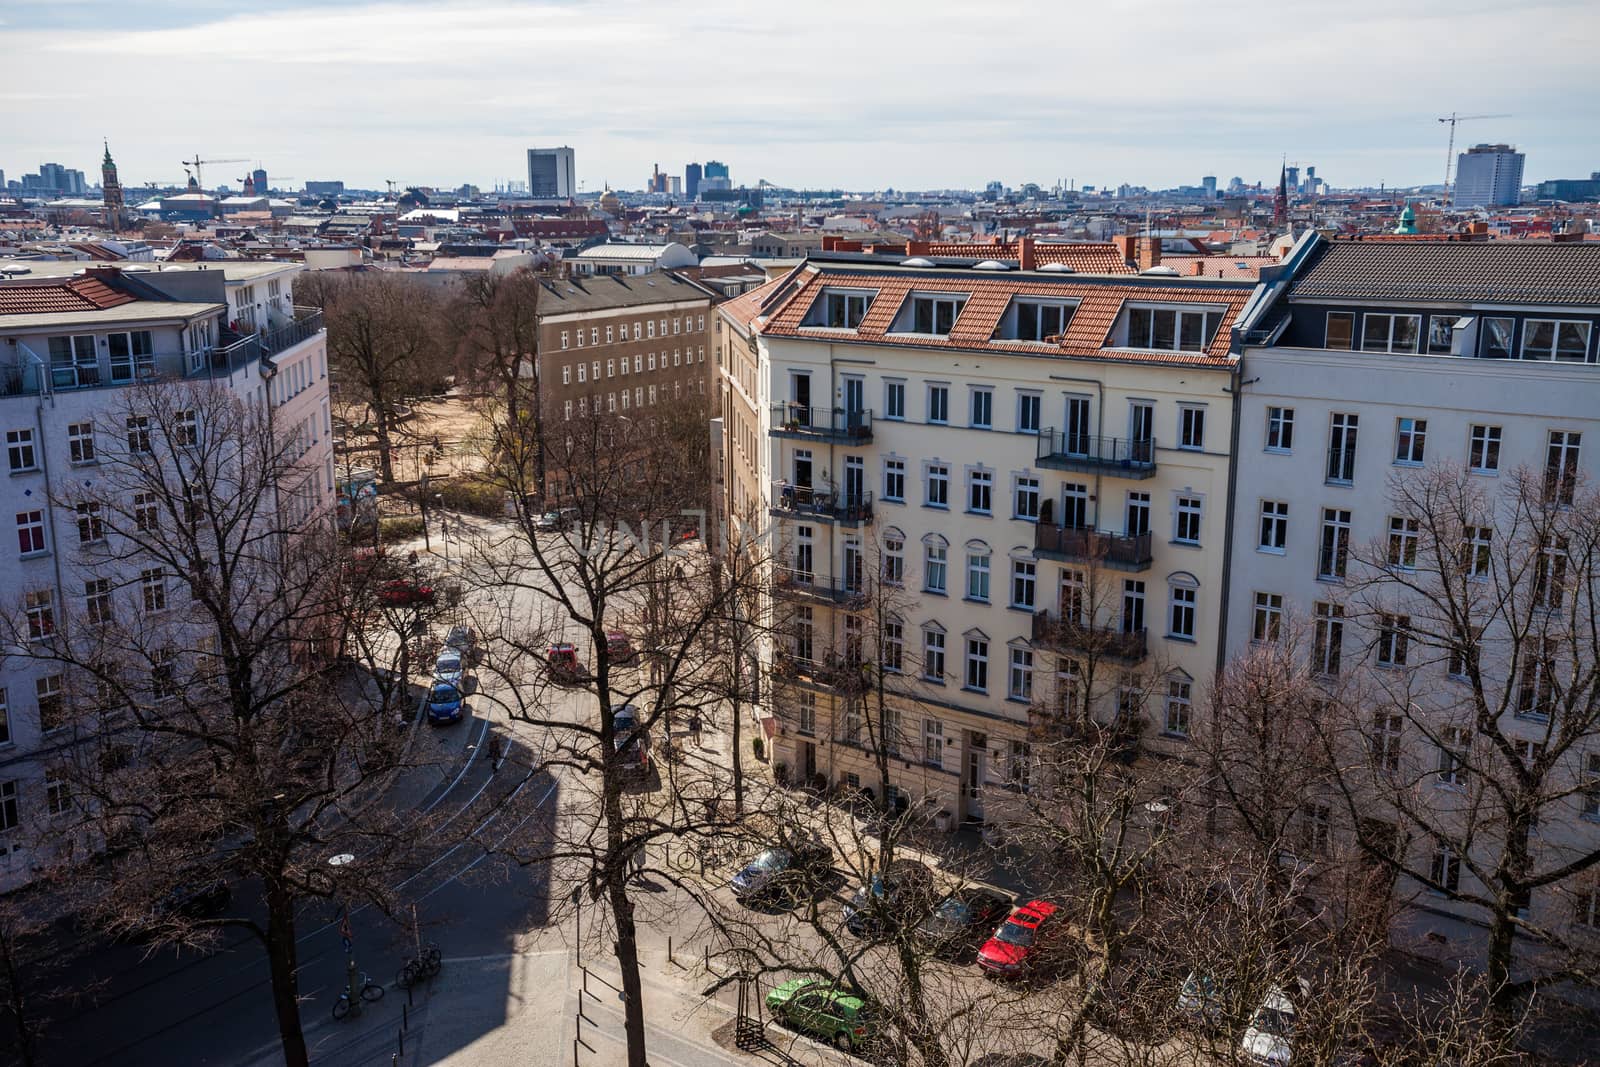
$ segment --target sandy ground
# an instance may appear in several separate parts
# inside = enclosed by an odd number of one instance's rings
[[[396,426],[394,460],[395,476],[398,481],[414,481],[426,469],[432,477],[465,473],[481,468],[482,462],[474,453],[469,440],[482,421],[472,400],[453,395],[439,401],[424,401],[414,406],[415,415]],[[358,465],[377,467],[377,459],[373,437],[346,436],[354,450],[350,454],[351,461]],[[423,460],[431,448],[436,437],[443,453],[431,466],[424,466]]]

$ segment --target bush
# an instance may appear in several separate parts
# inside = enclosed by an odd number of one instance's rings
[[[423,524],[420,516],[398,516],[381,519],[379,527],[379,537],[381,542],[388,543],[407,541],[421,536],[423,532]]]
[[[757,760],[763,760],[765,757],[765,751],[764,740],[760,737],[752,738],[752,747],[754,755]]]
[[[429,484],[430,493],[440,494],[444,508],[490,518],[504,517],[505,505],[505,490],[498,486],[474,479],[458,478]],[[430,506],[441,501],[432,499]]]

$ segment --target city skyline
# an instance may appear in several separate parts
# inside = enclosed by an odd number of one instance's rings
[[[183,0],[151,12],[83,3],[37,8],[0,5],[0,32],[19,61],[1,97],[13,118],[0,137],[0,166],[17,175],[52,160],[87,169],[107,135],[129,186],[183,181],[180,157],[247,157],[293,183],[335,177],[353,186],[494,184],[523,178],[528,145],[572,144],[582,191],[641,188],[654,163],[677,175],[689,161],[727,160],[737,183],[854,190],[982,188],[987,182],[1166,187],[1198,183],[1202,175],[1270,182],[1282,157],[1310,162],[1335,187],[1430,185],[1443,181],[1446,133],[1436,117],[1453,112],[1510,116],[1461,124],[1456,149],[1482,141],[1512,143],[1528,155],[1526,182],[1590,174],[1598,78],[1581,58],[1600,38],[1600,23],[1584,5],[1553,0],[1534,9],[1358,3],[1339,10],[1338,35],[1362,46],[1335,54],[1304,43],[1334,28],[1303,6],[1264,22],[1258,8],[1147,3],[1140,11],[1036,12],[1022,4],[990,9],[992,34],[974,33],[970,14],[888,6],[850,13],[844,35],[823,4],[810,27],[794,28],[761,11],[719,21],[704,6],[547,3],[508,10],[467,5],[440,12],[411,3],[340,2],[311,9],[214,16],[209,8]],[[184,58],[185,77],[212,88],[189,99],[183,131],[174,133],[168,111],[136,108],[115,117],[91,103],[125,91],[124,66],[102,62],[109,57]],[[1572,47],[1548,54],[1534,69],[1503,62],[1504,43],[1530,24],[1559,25]],[[665,43],[693,33],[700,54],[763,56],[761,75],[694,74]],[[1062,42],[1058,51],[1019,48],[1012,28],[1026,18],[1028,40]],[[1450,50],[1416,46],[1448,25]],[[225,166],[207,184],[239,177]]]

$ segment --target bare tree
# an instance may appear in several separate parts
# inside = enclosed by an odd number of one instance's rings
[[[448,308],[449,330],[457,347],[457,380],[494,398],[489,418],[517,426],[531,420],[532,461],[535,469],[531,473],[533,485],[543,487],[545,455],[540,418],[543,411],[539,341],[541,300],[546,280],[528,268],[506,274],[482,273],[464,280]]]

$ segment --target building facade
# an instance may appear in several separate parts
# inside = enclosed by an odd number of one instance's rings
[[[1520,203],[1522,179],[1525,156],[1508,145],[1479,144],[1458,155],[1452,206],[1459,208],[1482,208],[1514,206]]]
[[[576,194],[577,188],[575,177],[575,151],[569,147],[539,149],[529,149],[527,153],[529,178],[529,195],[535,198],[570,198]]]

